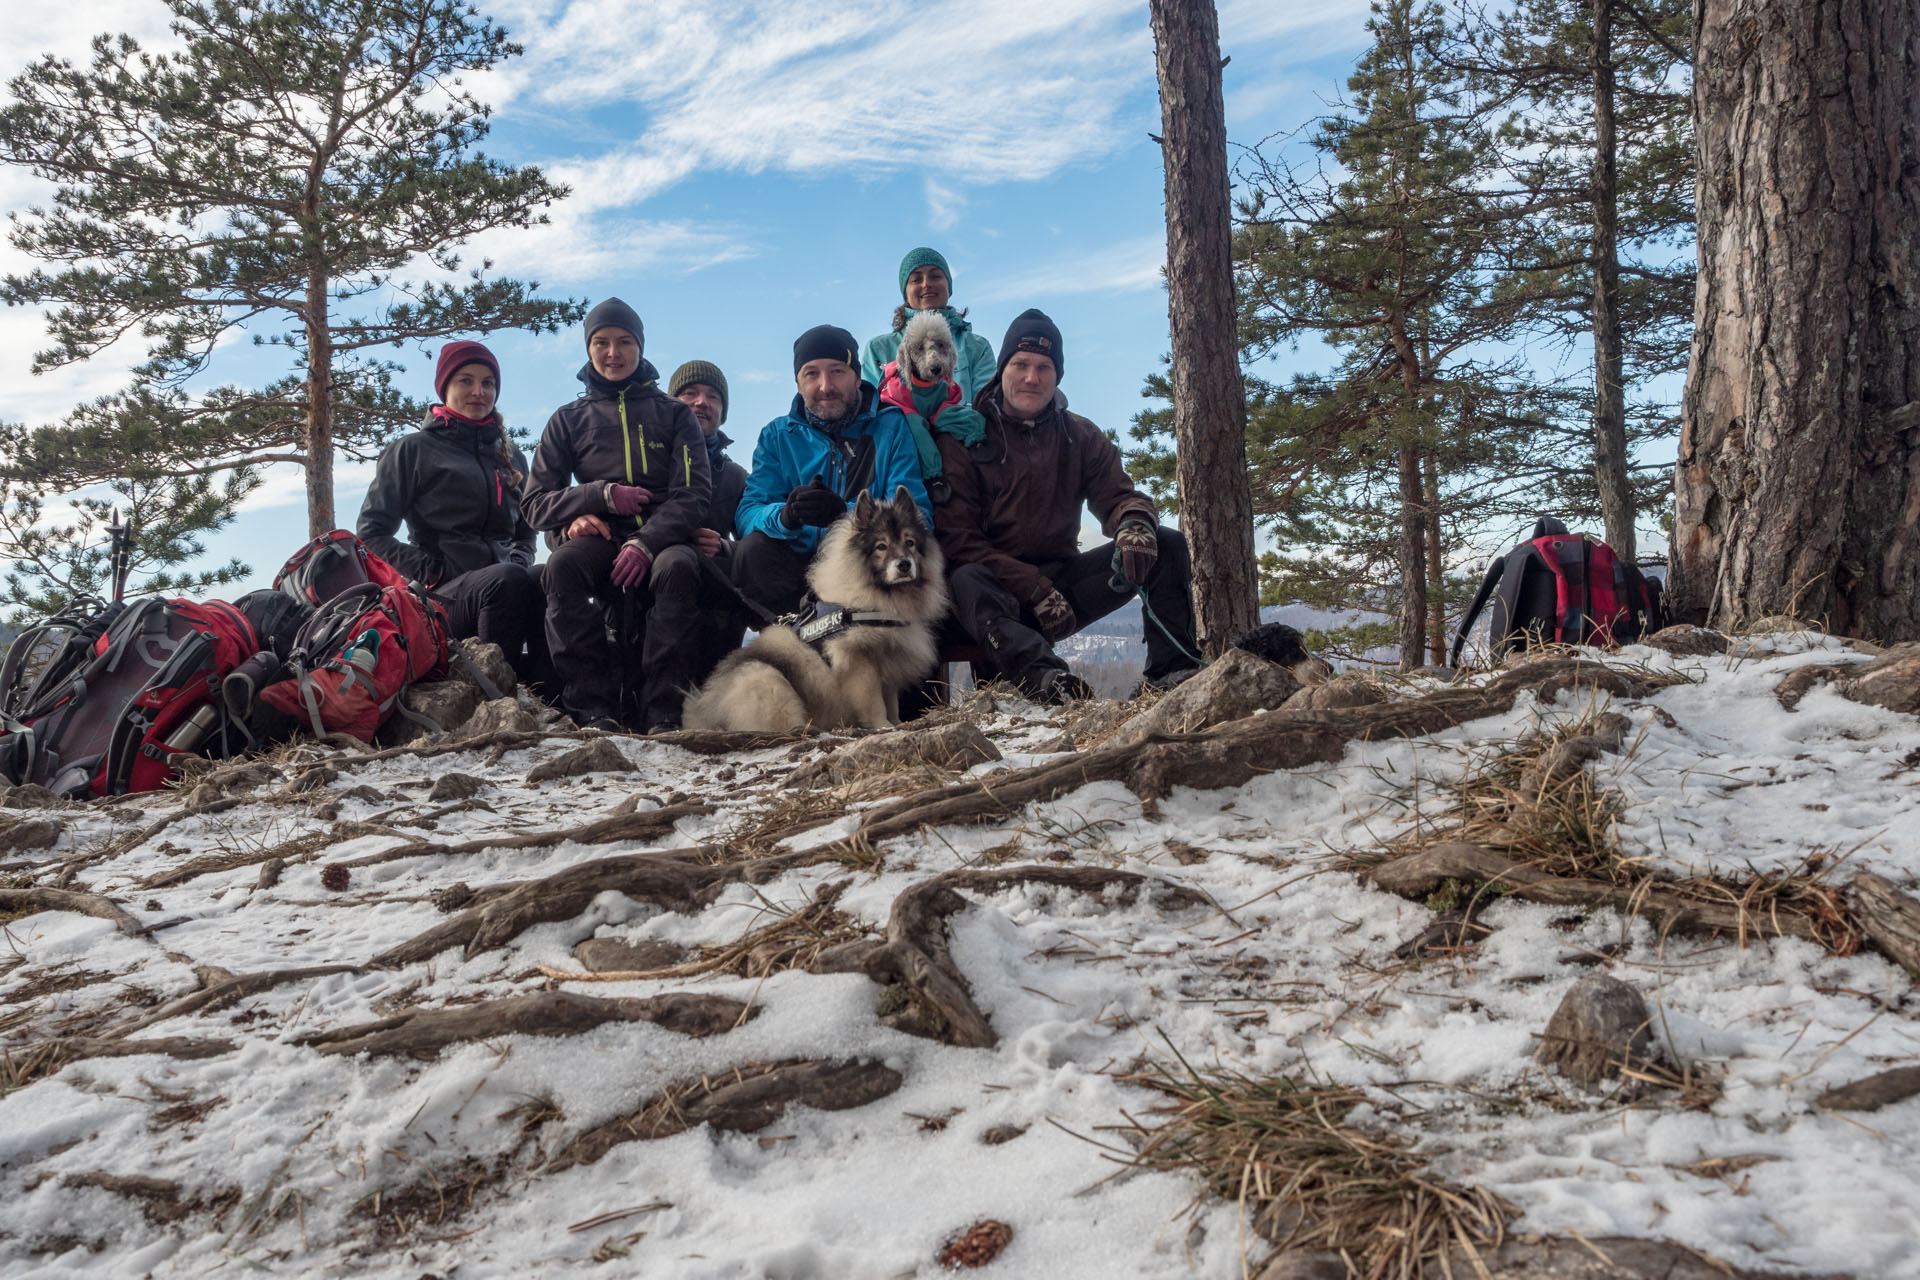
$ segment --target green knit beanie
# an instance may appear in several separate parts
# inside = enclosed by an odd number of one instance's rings
[[[908,279],[914,270],[920,267],[930,265],[938,267],[946,277],[951,297],[953,287],[953,274],[945,257],[936,250],[926,247],[919,247],[910,251],[902,260],[899,272],[899,286],[904,300]]]
[[[680,391],[690,384],[699,383],[712,387],[719,395],[722,405],[721,420],[726,420],[729,404],[729,394],[726,379],[718,367],[707,361],[693,360],[680,365],[669,378],[668,395],[678,398]]]

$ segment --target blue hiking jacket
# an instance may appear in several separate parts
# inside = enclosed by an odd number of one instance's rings
[[[862,381],[860,411],[833,437],[808,422],[800,396],[796,395],[789,413],[768,423],[760,432],[750,473],[734,519],[741,538],[758,531],[812,554],[823,530],[812,527],[788,530],[778,515],[789,493],[819,475],[851,505],[863,490],[883,501],[891,498],[897,485],[905,485],[931,529],[932,512],[921,474],[917,450],[905,418],[897,408],[880,403],[874,386]]]

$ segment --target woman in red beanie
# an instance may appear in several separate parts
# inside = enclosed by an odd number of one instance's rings
[[[536,536],[521,514],[521,495],[528,467],[525,457],[508,442],[496,404],[500,383],[499,362],[484,344],[461,340],[443,347],[435,369],[435,393],[441,402],[429,410],[423,428],[395,442],[381,456],[358,518],[357,533],[369,548],[445,602],[452,636],[499,644],[522,679],[540,681],[547,666],[543,593],[533,562]],[[395,536],[403,519],[408,529],[405,543]]]

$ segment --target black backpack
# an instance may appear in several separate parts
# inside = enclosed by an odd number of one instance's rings
[[[1613,647],[1663,628],[1667,622],[1659,584],[1616,555],[1606,543],[1570,532],[1560,520],[1542,516],[1536,523],[1531,537],[1492,563],[1458,625],[1450,663],[1458,666],[1472,624],[1491,598],[1489,644],[1496,659],[1530,643],[1552,642]]]

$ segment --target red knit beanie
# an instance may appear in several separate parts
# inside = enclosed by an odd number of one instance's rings
[[[463,340],[444,345],[439,355],[434,376],[435,395],[444,403],[446,385],[459,369],[469,364],[479,363],[488,367],[495,375],[497,391],[501,380],[500,368],[497,359],[485,345],[477,341]]]

